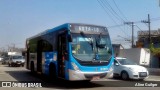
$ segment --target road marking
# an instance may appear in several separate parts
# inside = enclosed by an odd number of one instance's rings
[[[96,80],[91,80],[94,81],[121,81],[123,80],[113,79],[100,79]]]
[[[146,80],[144,81],[160,81],[160,80],[150,79],[148,79]]]

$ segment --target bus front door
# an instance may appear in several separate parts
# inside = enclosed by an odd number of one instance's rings
[[[66,46],[67,48],[66,44],[67,46],[66,41],[66,33],[62,33],[64,34],[60,34],[58,37],[58,76],[61,78],[65,78],[65,62],[66,56],[65,58]]]

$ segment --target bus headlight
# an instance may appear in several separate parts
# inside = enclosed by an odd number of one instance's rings
[[[80,71],[80,70],[76,64],[72,62],[73,63],[71,63],[74,70],[79,71]]]

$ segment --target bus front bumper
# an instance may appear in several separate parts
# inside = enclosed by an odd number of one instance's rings
[[[97,80],[103,78],[107,78],[107,77],[109,73],[110,72],[86,72],[71,70],[69,68],[69,80],[73,81],[80,80]]]

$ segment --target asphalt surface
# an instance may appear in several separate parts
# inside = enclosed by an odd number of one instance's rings
[[[105,79],[97,80],[89,82],[86,81],[72,82],[67,81],[63,80],[59,80],[54,82],[50,82],[50,79],[46,79],[47,76],[36,75],[32,75],[29,70],[25,69],[25,67],[9,67],[6,65],[0,65],[0,84],[1,84],[0,86],[2,86],[2,82],[8,82],[15,83],[17,84],[14,84],[15,87],[0,87],[0,90],[14,90],[12,89],[21,90],[36,90],[34,89],[43,90],[60,90],[69,89],[67,90],[73,89],[78,90],[76,89],[85,90],[111,90],[109,89],[116,90],[121,90],[119,89],[126,90],[133,90],[137,89],[144,90],[150,90],[154,89],[155,90],[159,90],[160,88],[160,87],[155,87],[157,86],[155,85],[160,86],[160,76],[154,75],[150,75],[148,79],[146,79],[147,82],[138,81],[136,80],[132,80],[124,81],[120,79]],[[28,87],[30,86],[25,87],[25,85],[22,88],[22,85],[16,87],[16,85],[18,85],[17,83],[25,84],[27,83],[28,86],[28,82],[29,83],[33,84],[38,83],[36,88],[36,85],[32,87],[33,86]],[[147,84],[151,86],[144,85]],[[151,84],[152,82],[152,86]],[[39,83],[39,87],[38,85]]]

